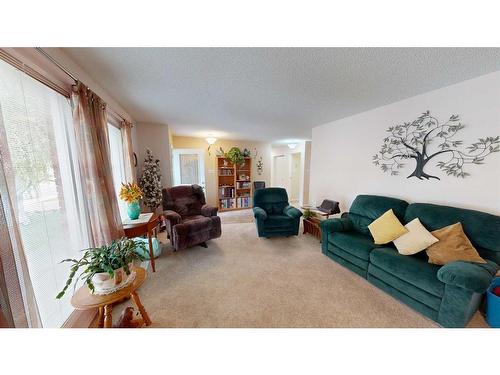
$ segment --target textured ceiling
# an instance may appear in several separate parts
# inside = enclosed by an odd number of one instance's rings
[[[272,141],[310,138],[312,127],[481,75],[500,70],[500,48],[62,48],[98,82],[139,122],[168,123],[177,135],[207,136],[210,132],[221,138]]]

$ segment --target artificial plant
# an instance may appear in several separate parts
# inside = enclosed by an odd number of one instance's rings
[[[237,166],[242,164],[245,162],[245,158],[243,152],[237,147],[233,147],[225,154],[225,158],[229,160],[232,163]]]
[[[143,199],[144,205],[148,207],[153,213],[162,201],[162,190],[160,169],[159,164],[159,160],[154,158],[150,150],[146,149],[146,155],[139,184],[144,195]]]

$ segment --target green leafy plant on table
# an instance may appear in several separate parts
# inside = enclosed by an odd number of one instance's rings
[[[55,297],[58,299],[62,298],[68,288],[73,282],[75,276],[79,269],[84,269],[74,282],[75,287],[80,279],[86,284],[92,293],[94,292],[94,285],[92,279],[97,273],[108,273],[112,279],[115,274],[115,270],[122,268],[128,276],[131,272],[129,266],[134,260],[145,260],[142,254],[146,251],[144,243],[126,238],[122,238],[114,241],[109,245],[104,245],[100,247],[86,249],[82,250],[84,252],[82,258],[78,259],[65,259],[60,263],[67,262],[73,263],[70,269],[70,273],[66,284],[61,292]]]
[[[316,215],[313,211],[309,209],[305,209],[303,213],[303,218],[306,219],[312,218],[316,216]]]

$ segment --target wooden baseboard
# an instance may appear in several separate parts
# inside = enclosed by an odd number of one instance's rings
[[[98,309],[92,309],[90,310],[74,310],[73,312],[62,326],[62,328],[92,328],[97,327],[96,320],[97,322],[97,317]]]

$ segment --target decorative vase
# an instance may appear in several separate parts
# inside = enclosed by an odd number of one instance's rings
[[[141,209],[138,201],[136,201],[128,204],[127,213],[128,215],[131,220],[134,220],[138,219],[139,215],[140,215]]]

